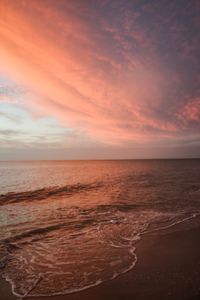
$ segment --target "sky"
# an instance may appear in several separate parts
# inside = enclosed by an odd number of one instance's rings
[[[200,0],[55,0],[0,0],[0,160],[20,159],[107,159],[150,158],[189,158],[200,157]]]

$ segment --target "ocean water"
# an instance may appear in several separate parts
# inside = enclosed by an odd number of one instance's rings
[[[14,294],[22,299],[25,297],[59,295],[79,291],[112,279],[132,269],[137,261],[137,242],[147,231],[159,230],[194,217],[199,214],[200,204],[200,160],[126,160],[122,161],[54,161],[30,162],[0,162],[0,275],[10,283]]]

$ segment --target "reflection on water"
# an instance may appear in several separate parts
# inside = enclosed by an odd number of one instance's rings
[[[2,276],[11,283],[15,294],[21,296],[28,296],[62,294],[84,289],[115,277],[133,268],[137,260],[135,252],[136,243],[144,231],[159,229],[194,215],[199,212],[200,190],[200,161],[104,161],[84,162],[0,163],[0,172],[1,184],[3,193],[0,197],[0,264]]]

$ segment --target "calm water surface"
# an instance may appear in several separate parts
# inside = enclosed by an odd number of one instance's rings
[[[0,273],[12,285],[13,293],[19,297],[46,296],[64,294],[84,289],[115,277],[133,268],[137,260],[135,249],[137,240],[141,238],[142,234],[151,230],[157,230],[198,215],[200,206],[200,160],[145,160],[137,161],[62,161],[24,162],[0,162]]]

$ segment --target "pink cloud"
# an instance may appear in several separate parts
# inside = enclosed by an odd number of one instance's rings
[[[181,114],[182,118],[186,119],[185,120],[185,122],[194,121],[200,123],[200,98],[195,98],[197,99],[193,99],[184,106],[182,111]]]
[[[65,13],[56,7],[55,2],[51,2],[35,1],[9,1],[1,0],[0,8],[4,13],[0,22],[0,56],[2,63],[1,68],[12,77],[32,90],[32,96],[27,96],[26,104],[28,108],[32,107],[44,114],[56,117],[64,124],[80,129],[87,135],[106,143],[123,143],[127,141],[142,142],[158,139],[173,138],[179,130],[179,124],[171,119],[163,118],[159,115],[163,105],[164,97],[169,86],[166,80],[166,72],[156,51],[153,38],[139,28],[136,21],[140,14],[135,14],[134,21],[127,15],[122,24],[122,32],[116,27],[103,22],[94,22],[93,12],[84,10],[81,3],[74,4],[70,1],[62,2],[65,7]],[[195,120],[199,117],[199,101],[185,107],[183,113],[188,118]],[[149,58],[135,48],[138,44],[149,53]],[[173,74],[171,81],[177,76]]]

